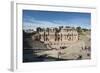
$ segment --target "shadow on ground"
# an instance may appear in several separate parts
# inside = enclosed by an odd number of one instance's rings
[[[34,49],[25,49],[23,52],[23,60],[24,64],[26,62],[40,62],[53,61],[63,61],[68,59],[64,59],[52,57],[45,55],[47,54],[39,56],[35,54],[36,53],[32,50]]]

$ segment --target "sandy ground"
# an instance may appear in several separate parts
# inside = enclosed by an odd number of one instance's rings
[[[83,51],[82,46],[83,48],[85,43],[83,41],[79,41],[76,43],[71,45],[71,46],[64,49],[53,50],[43,51],[35,53],[38,55],[42,55],[46,54],[47,56],[56,57],[54,58],[68,59],[77,59],[81,56],[83,56],[79,59],[90,59],[90,56],[86,55],[91,53],[90,52],[89,50],[84,50]]]

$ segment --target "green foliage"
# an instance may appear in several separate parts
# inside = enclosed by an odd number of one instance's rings
[[[81,27],[77,27],[76,29],[79,34],[82,34],[82,30]]]

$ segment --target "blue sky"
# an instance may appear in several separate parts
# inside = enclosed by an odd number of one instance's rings
[[[35,29],[37,27],[44,27],[42,28],[50,27],[65,26],[72,26],[76,27],[79,26],[83,28],[91,28],[91,14],[90,13],[86,13],[72,12],[63,12],[49,11],[43,11],[29,10],[23,10],[23,28],[26,29]]]

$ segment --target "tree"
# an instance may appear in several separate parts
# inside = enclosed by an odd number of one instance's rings
[[[57,34],[59,31],[59,29],[58,28],[54,28]]]
[[[82,32],[82,31],[81,27],[77,27],[76,29],[79,34],[83,33]]]
[[[81,29],[85,32],[89,30],[85,28]]]
[[[46,31],[49,32],[49,28],[46,28]]]
[[[38,33],[39,32],[42,30],[41,27],[37,27],[36,29]]]

